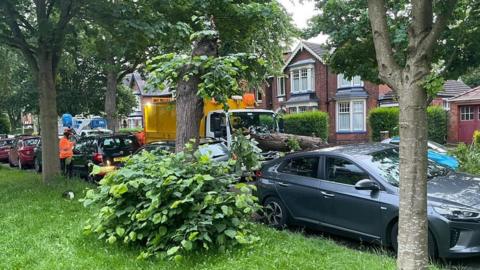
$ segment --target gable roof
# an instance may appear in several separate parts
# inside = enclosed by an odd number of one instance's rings
[[[480,86],[477,86],[477,87],[468,91],[462,93],[454,97],[449,99],[450,102],[462,101],[479,100],[480,100]]]
[[[460,80],[448,80],[444,82],[443,90],[437,94],[439,96],[454,97],[467,91],[471,90],[471,88],[462,81]]]
[[[297,54],[299,51],[306,50],[311,54],[318,60],[323,63],[322,55],[323,57],[327,51],[323,48],[321,44],[314,43],[301,40],[299,43],[293,51],[289,56],[284,65],[282,69],[283,72],[285,69],[290,63]]]
[[[137,86],[139,90],[139,94],[142,96],[152,97],[161,96],[170,96],[171,94],[170,89],[167,87],[165,90],[153,89],[147,85],[146,81],[141,75],[139,72],[136,71],[126,76],[126,78],[122,81],[131,88],[134,82]]]

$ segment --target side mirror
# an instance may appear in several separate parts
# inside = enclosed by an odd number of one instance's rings
[[[283,118],[279,118],[278,121],[279,132],[283,133],[284,131],[284,120]]]
[[[365,179],[358,181],[355,185],[355,189],[360,190],[367,190],[376,191],[380,190],[380,189],[379,185],[375,182],[369,179]]]

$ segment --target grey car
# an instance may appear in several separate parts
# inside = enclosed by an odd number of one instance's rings
[[[397,247],[397,227],[399,204],[399,150],[396,146],[384,144],[362,144],[347,146],[338,146],[314,151],[297,153],[266,163],[257,174],[258,195],[260,202],[264,205],[266,220],[275,227],[282,227],[292,223],[306,226],[359,239],[362,241],[377,242],[385,246]],[[445,258],[474,256],[480,254],[480,178],[455,172],[429,160],[428,173],[428,195],[429,255]]]

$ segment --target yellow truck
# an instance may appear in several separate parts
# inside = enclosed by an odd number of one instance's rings
[[[274,112],[270,110],[258,109],[254,108],[255,104],[253,94],[246,94],[243,96],[236,96],[228,100],[229,112],[224,112],[223,105],[211,100],[204,100],[204,115],[200,124],[200,138],[208,138],[223,139],[230,145],[233,131],[242,128],[252,128],[273,131],[278,131],[278,126],[275,118],[276,116]],[[157,141],[174,141],[176,136],[176,111],[175,100],[168,98],[157,98],[151,103],[144,105],[144,122],[145,140],[147,143]]]

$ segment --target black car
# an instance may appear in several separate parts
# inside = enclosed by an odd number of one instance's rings
[[[399,150],[396,146],[384,144],[359,144],[361,145],[340,146],[313,151],[292,154],[265,164],[257,174],[258,195],[260,202],[264,205],[266,220],[273,226],[282,227],[290,223],[294,223],[371,242],[379,242],[383,245],[397,247],[397,241],[399,201]],[[480,177],[457,173],[430,160],[428,167],[428,198],[429,250],[430,256],[437,256],[445,258],[480,255]]]
[[[91,180],[97,180],[104,175],[101,174],[94,177],[90,175],[91,169],[91,164],[94,164],[104,168],[104,172],[107,172],[123,165],[124,161],[140,147],[134,135],[124,134],[119,134],[117,135],[107,135],[95,137],[87,137],[79,139],[76,144],[73,151],[74,155],[72,159],[73,174]]]

